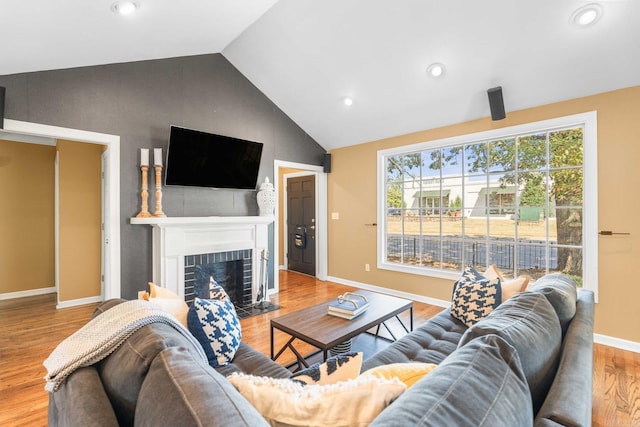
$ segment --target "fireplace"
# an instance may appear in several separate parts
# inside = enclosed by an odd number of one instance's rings
[[[234,305],[241,308],[251,306],[252,302],[252,249],[220,252],[185,256],[184,281],[184,299],[190,306],[195,297],[209,299],[209,284],[211,278],[223,287]]]
[[[273,217],[265,216],[247,216],[243,217],[177,217],[155,218],[131,218],[131,224],[144,224],[152,226],[153,238],[153,280],[156,285],[167,288],[186,300],[193,301],[193,296],[187,293],[195,293],[188,280],[187,273],[192,268],[195,279],[196,264],[200,264],[199,273],[204,274],[214,268],[209,264],[217,264],[216,257],[225,257],[224,262],[230,261],[238,267],[238,260],[242,259],[243,282],[241,294],[236,293],[235,288],[232,292],[237,306],[250,306],[256,302],[260,285],[260,259],[262,253],[268,249],[268,225],[273,222]],[[229,285],[220,283],[219,277],[213,278],[224,287]]]

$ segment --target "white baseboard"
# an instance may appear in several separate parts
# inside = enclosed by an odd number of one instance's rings
[[[60,302],[56,305],[56,309],[68,308],[71,307],[88,304],[99,302],[102,302],[103,300],[102,296],[93,296],[95,297],[90,297]]]
[[[284,265],[280,265],[279,268],[279,270],[287,270],[287,267]]]
[[[442,300],[424,296],[373,285],[340,278],[328,275],[327,280],[337,283],[377,292],[385,294],[428,304],[443,307],[448,307],[452,304],[450,301]]]
[[[609,336],[598,334],[594,334],[594,342],[600,344],[625,350],[637,353],[640,353],[640,343],[626,340]]]
[[[327,280],[341,284],[378,292],[390,295],[408,299],[432,305],[444,307],[450,306],[450,301],[443,300],[432,298],[410,293],[358,282],[331,276],[328,276]],[[640,353],[640,343],[604,335],[598,334],[594,334],[594,342],[632,352]]]
[[[5,300],[33,296],[47,294],[56,292],[56,287],[48,287],[46,288],[42,288],[30,290],[13,292],[5,293],[0,294],[0,300]]]

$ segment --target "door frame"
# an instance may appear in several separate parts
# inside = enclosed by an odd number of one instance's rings
[[[299,169],[303,174],[307,175],[314,174],[316,177],[316,210],[315,214],[316,220],[316,278],[326,282],[328,273],[327,256],[327,176],[323,170],[323,166],[314,165],[278,160],[274,160],[274,187],[276,195],[276,199],[280,202],[286,193],[286,189],[279,189],[279,183],[280,169],[289,169],[287,168]],[[279,207],[280,203],[277,203],[275,211],[274,232],[274,253],[272,257],[274,261],[274,288],[269,290],[268,294],[278,293],[279,289],[279,276],[278,272],[280,267],[279,250],[280,227],[279,214]],[[286,249],[286,237],[283,241]],[[282,229],[286,231],[286,227]]]
[[[109,209],[110,203],[109,196],[110,192],[109,155],[104,151],[101,156],[101,212],[101,240],[103,247],[109,245],[109,239],[110,233],[109,229],[110,225],[108,220],[109,216]],[[110,271],[106,268],[111,264],[109,251],[102,250],[101,261],[101,295],[105,294],[106,283],[110,283]]]
[[[314,176],[315,180],[315,192],[314,196],[315,202],[314,212],[316,217],[318,212],[318,203],[317,199],[318,195],[317,186],[318,188],[317,174],[309,171],[302,171],[300,172],[296,172],[283,175],[284,184],[283,193],[283,223],[282,225],[283,229],[282,233],[284,237],[283,240],[283,247],[285,255],[283,263],[284,270],[288,270],[288,258],[286,255],[288,252],[288,238],[289,234],[288,229],[288,179],[307,176]],[[316,274],[317,272],[317,263],[318,259],[317,252],[318,246],[316,237]],[[317,231],[317,225],[316,227],[316,233]]]
[[[0,129],[0,136],[4,135],[12,137],[19,141],[46,144],[55,145],[55,140],[60,139],[96,144],[105,145],[106,149],[104,153],[106,157],[108,168],[105,172],[105,198],[108,202],[105,212],[105,234],[102,243],[103,256],[107,262],[105,266],[105,285],[101,296],[103,300],[121,297],[121,287],[120,226],[120,136],[94,132],[21,121],[4,119],[4,129]],[[60,308],[83,304],[90,302],[83,300],[59,302],[56,307]],[[59,269],[57,262],[60,256],[56,247],[56,292],[58,289],[57,276]]]

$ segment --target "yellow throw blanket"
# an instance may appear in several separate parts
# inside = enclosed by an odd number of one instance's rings
[[[143,300],[131,300],[117,305],[91,320],[80,329],[60,343],[43,363],[47,370],[45,390],[53,392],[58,390],[70,374],[80,367],[89,366],[105,358],[118,348],[122,343],[141,327],[156,322],[168,324],[190,340],[201,356],[203,361],[207,364],[207,358],[200,344],[183,325],[178,322],[172,315]]]

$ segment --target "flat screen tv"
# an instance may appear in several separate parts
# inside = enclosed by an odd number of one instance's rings
[[[171,126],[165,173],[165,184],[171,186],[189,186],[240,189],[256,189],[258,174],[263,146],[262,143],[254,142],[175,126]]]

